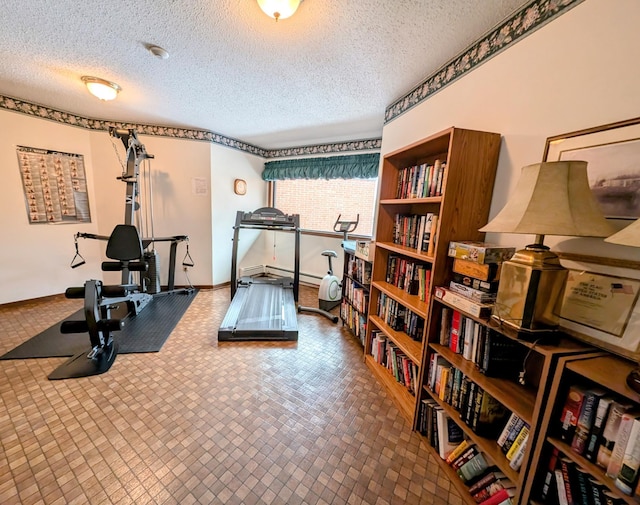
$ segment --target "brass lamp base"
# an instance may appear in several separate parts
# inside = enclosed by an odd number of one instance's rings
[[[527,245],[524,250],[516,252],[513,257],[502,264],[501,276],[496,300],[491,316],[500,322],[526,334],[542,333],[558,330],[560,308],[568,271],[560,265],[559,257],[542,244]]]

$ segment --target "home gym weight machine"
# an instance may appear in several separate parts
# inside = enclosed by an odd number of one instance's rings
[[[118,179],[126,183],[125,209],[124,224],[116,226],[110,236],[82,233],[76,233],[74,237],[75,255],[71,263],[71,269],[86,264],[78,249],[78,238],[107,240],[106,256],[111,260],[102,263],[102,271],[121,271],[121,281],[119,285],[106,285],[100,280],[89,280],[81,287],[68,288],[65,293],[66,297],[84,299],[84,320],[63,321],[60,328],[62,334],[89,332],[91,349],[77,354],[49,375],[49,379],[58,379],[89,376],[104,373],[111,367],[117,354],[117,347],[112,333],[123,328],[126,318],[138,315],[151,301],[154,295],[192,292],[194,287],[176,290],[174,285],[176,253],[178,242],[186,241],[186,253],[182,264],[184,268],[195,266],[189,252],[188,236],[155,237],[153,230],[153,215],[151,173],[148,174],[148,220],[151,224],[151,238],[141,238],[138,228],[141,222],[137,213],[140,209],[140,164],[145,160],[153,158],[139,140],[135,130],[109,127],[109,135],[122,141],[127,152],[126,165],[122,163],[123,173]],[[155,249],[144,251],[157,242],[170,242],[168,290],[161,293],[158,256]],[[134,272],[138,273],[138,281],[134,283]]]
[[[264,207],[251,212],[238,211],[234,228],[231,273],[231,303],[218,331],[218,341],[270,340],[298,340],[298,331],[296,313],[299,285],[300,239],[299,214],[288,215],[277,209],[269,207]],[[293,232],[295,241],[294,250],[294,277],[268,278],[237,277],[237,264],[239,233],[244,229],[283,231]]]

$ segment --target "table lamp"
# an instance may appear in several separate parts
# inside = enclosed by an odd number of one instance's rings
[[[558,161],[538,163],[523,167],[520,178],[513,194],[499,214],[479,231],[486,232],[532,234],[536,236],[535,243],[528,245],[502,264],[499,287],[491,317],[523,333],[546,332],[557,329],[564,288],[568,272],[560,263],[558,256],[543,244],[545,235],[596,237],[607,237],[615,231],[602,214],[589,186],[587,174],[587,161]]]

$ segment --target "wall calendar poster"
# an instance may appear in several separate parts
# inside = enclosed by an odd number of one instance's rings
[[[66,153],[27,147],[17,146],[17,153],[26,202],[28,216],[30,224],[47,223],[74,223],[91,221],[86,178],[83,155]]]

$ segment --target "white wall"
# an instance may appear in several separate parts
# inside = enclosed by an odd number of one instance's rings
[[[211,199],[211,212],[213,224],[213,284],[217,285],[230,281],[233,229],[238,211],[248,212],[266,206],[268,201],[267,184],[261,177],[265,159],[249,154],[212,144],[211,149],[211,178],[212,182]],[[258,239],[259,233],[251,230],[241,230],[239,240],[238,265],[250,265],[263,264],[266,252]],[[245,195],[236,195],[233,190],[233,183],[236,178],[246,180],[247,190]]]
[[[0,304],[61,293],[68,287],[82,284],[89,278],[103,279],[107,282],[119,282],[118,274],[101,272],[100,264],[104,257],[105,242],[86,239],[79,240],[80,252],[88,263],[74,270],[68,266],[75,252],[73,238],[76,232],[109,235],[115,225],[124,222],[126,185],[117,179],[123,171],[120,160],[126,161],[124,146],[120,140],[111,138],[107,132],[87,130],[0,109],[0,171],[3,183],[0,187],[0,220],[3,239],[0,254]],[[156,237],[189,235],[190,253],[196,265],[187,273],[192,284],[205,286],[227,282],[230,277],[231,239],[236,210],[250,210],[267,205],[267,185],[261,178],[263,160],[259,157],[207,142],[139,135],[148,153],[155,157],[149,161],[153,188],[154,233]],[[16,151],[18,145],[82,154],[85,162],[92,222],[84,224],[32,225],[28,222]],[[156,248],[160,256],[161,281],[166,284],[169,261],[169,242],[156,242]],[[180,285],[188,283],[181,266],[186,249],[184,241],[178,247],[175,283]],[[233,193],[234,178],[244,178],[248,184],[247,195],[241,197]],[[264,250],[253,251],[249,240],[244,243],[238,258],[243,259],[248,252],[259,255],[262,263]],[[195,181],[202,181],[206,187],[205,195],[194,191]],[[143,234],[151,235],[150,226]]]
[[[2,180],[0,187],[0,229],[2,237],[0,251],[0,303],[4,303],[64,292],[68,286],[82,285],[87,278],[98,278],[100,274],[99,264],[88,265],[72,270],[69,265],[74,254],[73,237],[76,232],[97,233],[99,220],[94,189],[91,136],[88,130],[64,125],[2,110],[0,110],[0,173]],[[23,146],[54,150],[84,155],[92,222],[80,224],[29,224],[16,151],[16,146]],[[87,259],[99,253],[98,244],[92,243],[83,248],[82,253]]]
[[[640,116],[640,66],[636,64],[640,42],[640,3],[636,0],[587,0],[495,57],[469,74],[385,126],[383,133],[382,153],[392,151],[451,126],[502,133],[503,139],[491,211],[492,218],[504,206],[518,179],[521,167],[541,161],[547,137]],[[557,250],[612,257],[639,259],[637,249],[608,244],[599,239],[575,239],[548,236],[544,243]],[[488,241],[521,247],[532,242],[534,237],[525,235],[487,234]],[[617,221],[617,228],[623,227],[628,221]]]

